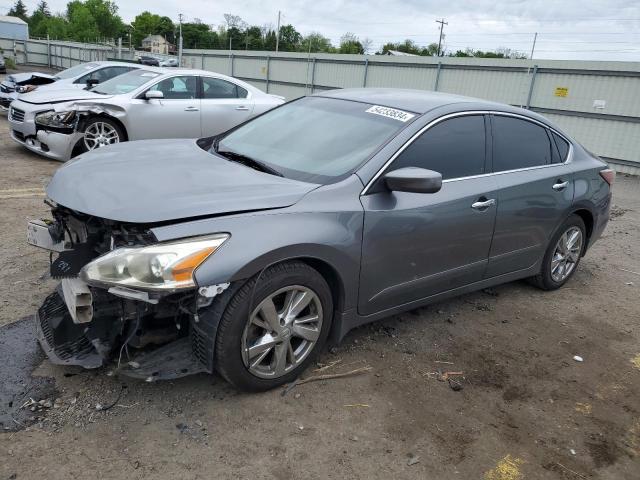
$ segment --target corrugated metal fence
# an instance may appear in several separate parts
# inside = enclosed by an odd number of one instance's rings
[[[614,62],[416,57],[399,57],[287,53],[240,51],[184,50],[183,66],[222,73],[242,79],[266,91],[292,99],[326,89],[356,87],[384,87],[411,88],[467,95],[529,108],[545,115],[592,151],[606,158],[619,171],[640,174],[640,62]],[[14,53],[18,64],[27,63],[64,68],[83,61],[100,60],[118,57],[118,48],[65,42],[29,41],[23,42],[0,38],[0,47],[10,54]],[[122,58],[132,58],[129,50],[122,50]]]

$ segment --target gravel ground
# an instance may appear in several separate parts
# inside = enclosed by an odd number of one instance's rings
[[[217,377],[201,375],[170,382],[150,384],[108,376],[106,370],[88,372],[40,362],[34,373],[38,384],[47,384],[48,390],[30,389],[29,381],[21,380],[24,389],[12,401],[17,405],[42,401],[22,408],[19,422],[29,426],[8,425],[0,437],[0,478],[84,478],[87,474],[100,479],[321,478],[410,478],[512,480],[525,479],[640,479],[640,273],[640,248],[640,178],[620,176],[615,187],[614,216],[603,237],[586,256],[571,283],[557,292],[542,292],[521,281],[402,314],[353,331],[334,352],[321,355],[320,362],[333,374],[368,365],[373,370],[360,376],[304,384],[283,396],[281,390],[252,395],[237,393]],[[7,325],[31,314],[56,284],[42,277],[48,266],[48,255],[25,244],[25,221],[48,214],[40,190],[60,164],[38,158],[11,142],[5,118],[0,120],[0,261],[4,267],[0,273],[0,325]],[[5,385],[16,370],[0,365],[0,384]],[[445,379],[446,372],[453,372],[462,389],[455,391]],[[6,363],[12,364],[6,353],[19,342],[1,343]],[[582,364],[573,360],[574,354],[584,357]]]

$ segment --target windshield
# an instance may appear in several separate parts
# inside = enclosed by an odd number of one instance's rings
[[[100,94],[111,95],[115,95],[128,93],[149,82],[155,78],[161,75],[161,73],[145,70],[141,70],[137,69],[113,78],[102,83],[91,89],[91,91]]]
[[[77,65],[59,72],[56,76],[57,79],[68,79],[77,77],[81,75],[98,67],[100,65],[93,63],[86,63],[84,64]]]
[[[289,178],[308,182],[326,184],[335,181],[354,170],[365,161],[381,146],[406,125],[405,121],[415,116],[405,112],[405,120],[398,120],[380,111],[404,112],[357,102],[318,97],[307,97],[275,109],[236,129],[214,144],[215,152],[231,152],[259,162]]]

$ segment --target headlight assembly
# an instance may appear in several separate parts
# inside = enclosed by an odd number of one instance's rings
[[[159,243],[151,246],[118,248],[96,259],[85,266],[80,273],[82,279],[90,284],[102,284],[143,289],[144,290],[171,291],[196,286],[193,276],[196,269],[229,238],[229,234],[218,234],[204,237],[199,237],[177,242]]]
[[[21,94],[28,93],[33,91],[37,89],[37,85],[24,85],[20,86],[16,86],[16,91]]]
[[[74,126],[77,116],[75,111],[60,112],[50,111],[40,113],[35,116],[35,122],[40,125],[57,128],[70,128]]]

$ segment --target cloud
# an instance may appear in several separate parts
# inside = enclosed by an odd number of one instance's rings
[[[468,48],[490,50],[501,47],[527,52],[531,50],[534,32],[539,32],[536,47],[536,58],[620,60],[640,61],[640,3],[636,0],[602,0],[587,2],[583,0],[514,0],[501,2],[493,0],[460,0],[445,2],[438,0],[372,0],[367,2],[348,0],[278,0],[271,2],[252,0],[219,0],[212,2],[197,0],[117,0],[122,18],[128,22],[145,9],[168,16],[176,21],[179,13],[185,14],[187,21],[197,17],[207,24],[218,25],[222,23],[224,12],[239,15],[250,24],[275,26],[279,9],[283,12],[282,24],[292,23],[302,34],[317,30],[337,43],[344,33],[351,32],[362,38],[369,37],[375,49],[389,41],[400,41],[409,38],[423,45],[438,41],[439,25],[434,22],[438,18],[445,18],[445,47],[451,51]],[[63,0],[48,0],[52,11],[65,11],[67,1]],[[26,0],[26,4],[31,10],[37,4],[37,0]]]

